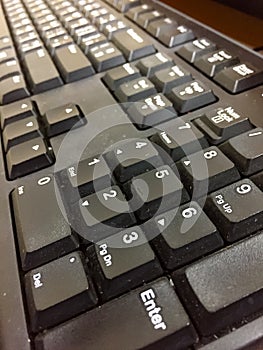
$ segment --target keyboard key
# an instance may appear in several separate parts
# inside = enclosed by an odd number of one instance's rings
[[[9,124],[34,115],[34,111],[33,106],[31,101],[27,99],[22,102],[18,102],[10,104],[11,105],[3,106],[1,109],[1,116],[0,114],[1,122],[1,126],[3,130],[5,126]]]
[[[36,339],[36,349],[59,350],[66,349],[70,342],[72,348],[77,348],[81,339],[83,346],[93,350],[103,349],[106,344],[111,344],[113,349],[125,349],[129,350],[142,348],[146,346],[161,348],[170,346],[175,350],[182,350],[195,343],[197,339],[189,318],[175,293],[173,288],[167,278],[161,278],[161,279],[145,285],[121,297],[109,302],[62,325],[49,330],[43,334],[38,335]],[[103,337],[97,336],[98,324],[105,330],[111,325],[109,332],[105,332]],[[119,334],[122,336],[112,337],[112,334]]]
[[[247,179],[243,179],[218,191],[213,193],[208,197],[206,206],[205,208],[209,216],[216,222],[221,223],[219,228],[221,233],[228,242],[232,242],[248,235],[258,230],[263,228],[263,194],[254,184],[254,183]]]
[[[217,147],[213,146],[192,154],[187,157],[182,159],[178,165],[184,184],[188,190],[192,193],[193,198],[196,198],[204,196],[209,193],[240,179],[240,175],[234,165]]]
[[[130,201],[131,205],[134,210],[137,217],[142,221],[150,219],[156,212],[160,213],[167,210],[178,206],[182,203],[186,202],[189,198],[181,183],[178,178],[170,167],[165,165],[132,178],[130,182],[126,183],[124,187]]]
[[[171,28],[175,28],[178,26],[176,22],[169,18],[164,18],[157,20],[149,23],[149,24],[146,29],[150,34],[157,38],[158,38],[164,33]]]
[[[156,94],[143,100],[133,104],[128,108],[127,112],[132,120],[136,123],[139,128],[143,129],[163,122],[173,118],[177,116],[177,114],[173,107],[172,103],[162,94]]]
[[[223,246],[223,241],[216,228],[196,202],[192,202],[157,216],[152,220],[148,232],[146,227],[147,237],[155,238],[151,242],[155,249],[158,256],[166,269],[173,270],[187,264],[192,261],[216,250]]]
[[[202,56],[216,50],[216,45],[212,42],[209,40],[205,38],[200,38],[202,39],[197,39],[192,42],[186,44],[178,49],[176,53],[182,57],[186,60],[191,63],[193,63]]]
[[[120,85],[115,92],[116,97],[118,98],[120,102],[133,102],[144,99],[156,93],[156,90],[154,86],[147,78],[140,77],[136,79]]]
[[[140,73],[138,69],[132,64],[131,63],[127,63],[119,67],[114,68],[108,71],[103,78],[103,80],[109,88],[113,91],[114,91],[118,88],[117,87],[123,83],[140,77]]]
[[[15,76],[21,74],[21,70],[18,62],[17,59],[12,59],[0,64],[0,81],[10,77]]]
[[[14,179],[18,177],[23,176],[35,171],[39,170],[52,164],[53,160],[53,155],[52,151],[48,148],[42,138],[37,138],[27,141],[15,146],[11,147],[7,153],[6,157],[7,161],[7,165],[10,179]]]
[[[92,276],[95,279],[99,294],[102,300],[105,301],[130,290],[145,282],[160,276],[162,272],[160,265],[143,232],[138,226],[134,226],[111,236],[100,241],[95,246],[95,253],[92,246],[88,251],[88,256],[91,261]]]
[[[151,22],[161,19],[165,17],[166,16],[158,11],[155,10],[150,12],[144,13],[139,15],[137,20],[136,22],[137,24],[145,29],[148,27]]]
[[[239,112],[231,106],[222,107],[209,111],[199,118],[195,118],[194,122],[206,135],[211,143],[216,145],[224,141],[241,133],[251,129],[252,127],[247,116]]]
[[[256,128],[232,138],[220,147],[227,155],[236,165],[239,170],[243,175],[248,176],[260,171],[263,170],[263,128]]]
[[[261,262],[263,258],[263,235],[262,233],[220,251],[186,268],[185,271],[178,271],[173,274],[173,280],[176,288],[201,334],[206,336],[212,335],[229,326],[233,326],[258,310],[262,307],[262,266]]]
[[[131,28],[124,31],[117,32],[113,37],[113,41],[120,50],[121,50],[128,61],[132,61],[139,58],[152,54],[156,51],[153,45],[148,40],[145,35],[139,34],[135,30]]]
[[[149,12],[153,9],[152,8],[150,5],[144,4],[143,5],[134,7],[129,10],[126,14],[126,16],[135,22],[137,21],[139,15],[143,14],[144,13]]]
[[[162,93],[166,94],[170,93],[173,88],[186,83],[192,81],[192,78],[190,72],[186,71],[183,67],[176,65],[175,65],[170,68],[165,69],[155,72],[155,73],[150,79],[155,85],[158,91],[162,92]]]
[[[46,123],[47,123],[46,130],[48,137],[52,137],[61,133],[69,131],[70,129],[79,127],[85,124],[85,119],[82,114],[78,108],[75,104],[69,103],[69,104],[47,111],[44,116]]]
[[[145,139],[135,139],[128,142],[122,142],[105,156],[108,162],[108,163],[117,179],[122,183],[126,182],[135,176],[157,167],[163,164],[162,160],[159,155],[157,151],[153,146],[149,140]]]
[[[91,35],[85,36],[80,38],[80,42],[79,43],[81,47],[81,48],[87,55],[91,48],[96,47],[99,45],[102,45],[108,43],[108,41],[106,37],[103,34],[97,33],[96,32]]]
[[[24,79],[22,75],[15,75],[15,76],[5,79],[0,82],[0,102],[1,104],[5,104],[9,103],[28,97],[29,95]]]
[[[159,52],[151,56],[141,59],[136,65],[139,69],[142,74],[148,77],[148,78],[153,76],[156,72],[161,70],[172,66],[173,62],[171,58],[165,54]]]
[[[195,80],[195,81],[190,82],[180,86],[173,88],[168,95],[169,99],[174,103],[175,109],[181,113],[186,113],[190,111],[204,106],[212,103],[216,101],[216,97],[211,89],[203,84],[199,81]]]
[[[190,29],[185,26],[181,25],[177,27],[172,26],[169,27],[158,36],[158,39],[164,44],[169,47],[174,47],[174,46],[182,44],[186,42],[194,39],[195,37],[191,29]]]
[[[112,68],[120,65],[126,62],[121,52],[112,44],[108,42],[91,48],[88,53],[88,56],[90,60],[93,64],[95,68],[98,72]]]
[[[263,83],[263,71],[259,69],[254,67],[250,64],[245,63],[241,63],[233,67],[227,68],[215,75],[214,80],[218,83],[224,88],[228,91],[235,94],[259,85]]]
[[[78,247],[78,242],[76,237],[72,233],[66,215],[61,211],[62,205],[58,203],[58,199],[55,192],[55,185],[53,176],[49,175],[41,178],[38,177],[36,181],[32,181],[26,182],[15,189],[12,193],[12,201],[13,205],[17,236],[19,245],[20,257],[23,270],[28,270],[41,265],[66,253],[70,252]]]
[[[55,66],[50,57],[45,49],[40,49],[29,53],[24,57],[24,63],[27,74],[27,76],[31,89],[33,93],[38,93],[63,85],[60,77]],[[41,67],[41,69],[38,68]]]
[[[67,46],[74,45],[72,39],[68,34],[61,36],[50,39],[49,40],[47,45],[51,55],[54,56],[55,53],[57,49],[61,48],[65,46]]]
[[[121,11],[119,12],[127,12],[129,9],[134,7],[140,5],[140,0],[121,0],[117,2],[117,9]]]
[[[29,140],[37,137],[41,137],[42,135],[41,131],[39,130],[39,126],[35,116],[32,116],[10,124],[6,126],[4,131],[3,132],[3,141],[5,150],[8,151],[9,148],[18,144]]]
[[[116,20],[118,21],[114,21],[105,25],[102,31],[109,40],[112,40],[114,35],[119,32],[126,30],[128,26],[127,25],[126,23],[120,20]]]
[[[57,324],[66,320],[94,306],[97,302],[97,298],[91,281],[87,278],[80,253],[75,252],[58,259],[27,273],[25,277],[26,293],[29,311],[31,325],[31,329],[35,332]]]
[[[236,65],[239,61],[238,57],[232,55],[232,54],[225,50],[219,50],[214,52],[213,52],[203,56],[195,62],[195,66],[201,70],[203,72],[209,76],[212,77],[220,71],[228,67]]]
[[[135,218],[123,194],[118,186],[112,186],[96,192],[83,198],[71,208],[71,221],[76,232],[88,242],[95,242],[116,232],[123,228],[128,227],[135,223]]]
[[[97,34],[98,34],[97,29],[94,25],[89,24],[85,26],[80,28],[76,29],[74,33],[74,38],[78,45],[79,44],[80,44],[83,38],[88,37],[96,33]]]

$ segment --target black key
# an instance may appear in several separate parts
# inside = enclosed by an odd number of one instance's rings
[[[116,97],[118,98],[120,102],[134,102],[148,97],[156,93],[156,91],[154,85],[146,78],[140,77],[136,79],[120,85],[115,92]]]
[[[174,47],[174,46],[182,44],[195,38],[195,36],[191,29],[190,29],[185,26],[181,25],[177,27],[169,27],[158,36],[158,39],[164,44],[169,47]]]
[[[197,39],[190,43],[188,43],[181,47],[177,50],[177,54],[179,55],[189,62],[192,63],[202,56],[215,50],[216,50],[216,45],[212,42],[209,40],[205,38],[200,38],[202,39]]]
[[[1,104],[5,104],[9,103],[28,97],[29,95],[23,76],[19,74],[9,78],[5,79],[0,82],[0,102]]]
[[[82,40],[82,38],[88,37],[96,33],[98,33],[97,30],[97,28],[93,25],[89,24],[85,26],[75,30],[74,34],[74,38],[78,45]]]
[[[178,26],[176,22],[169,18],[164,18],[156,21],[150,22],[147,28],[146,29],[150,34],[157,38],[159,38],[164,33],[171,28],[175,28]]]
[[[255,184],[246,178],[213,193],[208,197],[205,209],[210,217],[216,222],[220,223],[219,229],[221,233],[227,241],[232,242],[263,228],[263,193],[254,185]]]
[[[118,186],[112,186],[82,198],[78,203],[76,203],[72,209],[72,218],[73,226],[76,232],[87,241],[92,242],[97,241],[112,234],[113,233],[118,231],[122,228],[128,227],[135,223],[135,218],[123,194]]]
[[[138,175],[147,171],[155,168],[163,164],[162,160],[159,155],[157,151],[153,146],[149,140],[145,139],[135,139],[128,142],[122,142],[105,156],[117,179],[122,183],[123,183],[129,180],[134,176]]]
[[[107,42],[108,43],[101,44],[93,47],[89,50],[88,55],[88,56],[90,60],[93,64],[96,70],[99,72],[118,66],[126,62],[122,54],[116,47],[116,46],[111,43]]]
[[[91,350],[96,350],[105,348],[105,344],[109,344],[114,349],[123,349],[127,350],[140,349],[146,346],[150,348],[171,348],[175,350],[184,349],[193,344],[197,341],[197,337],[186,313],[167,278],[163,278],[146,285],[121,297],[107,303],[64,324],[37,336],[36,341],[36,349],[55,350],[59,350],[66,349],[69,343],[73,349],[79,347],[80,338],[84,348],[87,347]],[[97,335],[98,327],[98,323],[102,329],[107,330],[110,323],[110,332],[105,332],[103,337]],[[111,336],[117,334],[122,336]]]
[[[39,170],[52,164],[53,160],[53,155],[50,149],[46,145],[42,138],[36,138],[31,140],[24,142],[16,146],[10,148],[6,155],[7,163],[8,170],[10,179],[14,179],[18,177],[23,176],[32,172]]]
[[[155,10],[150,12],[144,13],[139,15],[136,21],[136,23],[145,29],[149,26],[150,23],[161,19],[165,17],[166,16],[158,11]]]
[[[179,293],[201,334],[206,336],[214,334],[227,327],[233,326],[262,308],[262,286],[263,282],[262,277],[262,264],[258,263],[263,260],[263,235],[262,233],[220,251],[188,267],[183,271],[173,273],[173,281]],[[233,349],[238,347],[234,346]]]
[[[117,32],[113,37],[113,41],[120,50],[121,50],[128,61],[132,61],[139,58],[152,54],[156,51],[152,43],[147,39],[145,35],[139,34],[133,29],[129,27],[129,29],[122,31]]]
[[[47,45],[51,55],[53,56],[56,53],[57,49],[61,48],[65,46],[67,46],[74,45],[74,44],[71,37],[67,34],[62,36],[61,36],[50,39],[49,38],[48,45]]]
[[[216,250],[223,246],[223,241],[216,228],[196,202],[192,202],[157,216],[153,219],[149,228],[149,232],[146,231],[149,236],[155,238],[151,241],[154,246],[157,254],[166,269],[173,270],[187,264],[192,261]]]
[[[252,176],[251,179],[261,190],[262,192],[263,190],[263,171],[260,172]]]
[[[134,7],[129,10],[126,14],[126,16],[135,22],[137,21],[139,15],[144,13],[149,12],[153,9],[152,8],[150,5],[144,4],[143,5]]]
[[[34,115],[26,118],[19,121],[14,122],[6,126],[3,132],[3,139],[4,147],[7,152],[10,147],[17,145],[22,142],[24,142],[37,137],[41,137],[42,133],[40,132],[38,123]]]
[[[12,200],[14,211],[15,220],[21,260],[23,270],[28,270],[47,262],[73,250],[78,247],[78,242],[76,238],[72,233],[65,213],[61,212],[62,204],[58,200],[55,190],[55,185],[53,176],[50,175],[39,178],[33,182],[29,181],[15,189],[12,193]]]
[[[97,297],[90,279],[87,278],[80,253],[75,252],[47,264],[29,272],[25,276],[25,280],[26,294],[30,318],[31,328],[34,332],[56,325],[96,305],[97,301]]]
[[[78,108],[75,104],[69,103],[69,104],[50,110],[45,113],[45,120],[47,124],[46,130],[48,137],[52,137],[61,133],[69,131],[70,129],[79,127],[85,124],[85,119],[82,114]]]
[[[126,30],[128,26],[127,25],[126,23],[120,20],[116,20],[118,21],[114,21],[105,25],[102,31],[109,40],[112,40],[114,35],[118,32],[120,32]]]
[[[256,68],[249,63],[242,63],[233,67],[227,68],[215,75],[214,80],[218,83],[224,88],[228,91],[235,94],[259,85],[263,83],[263,70]]]
[[[174,120],[163,125],[162,129],[163,131],[157,133],[150,138],[154,142],[166,151],[170,157],[168,159],[165,154],[161,153],[164,157],[165,162],[169,164],[173,163],[173,161],[177,161],[186,155],[188,155],[204,148],[208,147],[207,141],[202,133],[190,122],[185,122],[179,118]]]
[[[195,66],[201,70],[203,72],[209,76],[212,77],[220,71],[228,67],[236,65],[239,61],[238,57],[237,56],[233,56],[232,54],[225,50],[219,50],[215,52],[213,52],[203,56],[195,62]]]
[[[80,45],[85,54],[88,54],[91,48],[96,47],[99,45],[105,44],[109,42],[108,41],[106,37],[103,34],[97,33],[96,32],[91,35],[80,38]]]
[[[79,200],[79,197],[83,197],[95,192],[101,190],[110,186],[113,181],[111,176],[111,172],[104,159],[99,156],[91,158],[81,161],[77,164],[71,166],[64,170],[59,173],[59,181],[62,185],[61,187],[61,191],[66,199],[68,201],[73,202]]]
[[[45,49],[39,49],[39,50],[29,53],[24,57],[24,61],[25,68],[27,72],[27,77],[30,84],[31,89],[33,93],[39,93],[62,85],[62,81],[55,66],[50,57]],[[38,68],[41,67],[41,69]]]
[[[56,50],[54,55],[54,59],[61,74],[63,78],[66,83],[72,82],[80,79],[88,77],[95,73],[95,72],[90,62],[87,58],[82,52],[77,45],[73,44],[60,48]]]
[[[105,301],[130,290],[145,282],[160,276],[162,272],[160,265],[142,230],[137,226],[126,229],[117,233],[96,243],[95,248],[95,252],[93,252],[93,247],[88,250],[91,262],[92,275],[96,282],[99,294],[102,300]]]
[[[195,80],[186,84],[173,88],[168,95],[169,99],[174,103],[175,109],[181,113],[185,113],[212,103],[216,101],[216,97],[211,89],[200,82],[200,81]]]
[[[123,83],[140,77],[140,73],[138,69],[132,64],[128,63],[125,64],[119,67],[114,68],[106,73],[104,77],[103,78],[104,81],[111,90],[114,91],[118,88],[117,87]]]
[[[163,122],[173,118],[177,116],[177,114],[173,107],[172,103],[162,94],[156,94],[154,95],[132,104],[128,109],[127,112],[132,120],[137,124],[139,128],[143,129]]]
[[[3,130],[5,126],[9,124],[25,118],[33,116],[34,114],[32,102],[29,100],[25,100],[22,102],[18,102],[10,104],[12,105],[3,106],[1,109],[1,116],[0,114],[1,122],[1,126]]]
[[[147,76],[148,77],[152,77],[156,72],[161,70],[172,66],[173,62],[171,58],[165,54],[159,52],[151,56],[141,59],[136,65],[139,69],[143,75]]]
[[[227,155],[236,165],[239,170],[243,175],[248,176],[260,171],[263,170],[263,128],[257,128],[247,132],[230,139],[226,143],[221,146],[221,148]]]
[[[186,83],[192,81],[192,78],[190,72],[186,71],[183,67],[176,65],[175,65],[170,68],[165,69],[155,72],[155,74],[150,79],[155,85],[158,91],[163,92],[161,93],[167,94],[171,92],[172,88]]]
[[[141,175],[134,177],[130,182],[125,184],[125,189],[133,209],[140,220],[148,220],[158,211],[159,213],[178,206],[189,199],[188,195],[184,189],[183,186],[174,172],[169,166],[165,165],[153,170],[151,170]]]
[[[188,190],[192,193],[193,198],[196,198],[204,196],[209,193],[240,179],[240,175],[234,165],[217,147],[213,146],[211,147],[194,153],[182,159],[178,165],[184,184]]]
[[[206,135],[211,143],[215,145],[221,143],[226,140],[248,130],[252,129],[248,116],[244,115],[235,109],[232,106],[222,107],[207,112],[199,118],[195,118],[194,122]]]
[[[100,31],[102,31],[107,24],[111,24],[116,21],[117,21],[117,17],[113,14],[112,13],[108,13],[108,14],[101,16],[97,18],[96,17],[95,23],[99,30]]]

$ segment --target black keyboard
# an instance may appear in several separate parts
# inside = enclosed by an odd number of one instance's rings
[[[262,56],[158,1],[129,0],[2,0],[0,8],[0,102],[2,147],[0,169],[0,257],[0,350],[100,350],[171,349],[234,350],[263,348],[263,65]]]

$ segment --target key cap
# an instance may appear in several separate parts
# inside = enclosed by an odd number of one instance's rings
[[[177,290],[185,304],[188,306],[188,310],[201,334],[206,336],[212,335],[229,326],[233,326],[253,313],[262,308],[262,266],[261,262],[263,258],[263,235],[262,233],[229,247],[202,260],[187,267],[185,271],[178,271],[173,274],[173,280]]]
[[[121,50],[128,61],[132,61],[139,58],[152,54],[156,51],[153,45],[147,40],[145,35],[138,34],[134,29],[130,28],[126,30],[118,32],[113,36],[113,41],[120,50]]]
[[[112,40],[114,35],[118,32],[126,30],[128,26],[127,25],[126,23],[120,20],[116,20],[118,21],[114,21],[105,25],[102,31],[109,40]]]
[[[215,75],[214,79],[217,83],[228,91],[235,94],[254,87],[263,83],[263,71],[253,66],[249,63],[241,63],[233,67],[227,68]]]
[[[172,66],[173,62],[171,58],[165,54],[159,52],[151,56],[141,59],[136,65],[139,69],[142,74],[148,77],[148,78],[153,76],[156,72],[161,70]]]
[[[16,58],[16,54],[14,48],[13,47],[9,48],[0,50],[0,63],[2,63],[8,60]]]
[[[158,11],[155,10],[150,12],[144,13],[139,15],[136,22],[137,24],[145,29],[148,27],[151,22],[161,19],[165,17],[166,16]]]
[[[203,72],[209,76],[212,77],[220,71],[228,67],[236,65],[239,61],[238,57],[234,56],[229,52],[226,50],[220,50],[213,52],[203,56],[193,64]]]
[[[53,261],[29,272],[25,276],[26,295],[29,308],[29,312],[32,331],[36,332],[43,329],[60,323],[96,305],[97,299],[93,286],[89,278],[87,278],[80,253],[75,252]]]
[[[44,36],[44,40],[47,45],[48,47],[48,45],[52,39],[56,39],[54,38],[67,35],[67,31],[64,28],[60,27],[59,28],[51,29],[45,32]]]
[[[173,118],[177,116],[177,114],[173,107],[172,103],[162,94],[156,94],[145,99],[133,104],[128,108],[127,112],[132,120],[136,123],[139,128],[143,129],[163,122]]]
[[[6,155],[9,178],[12,180],[18,177],[23,176],[32,172],[39,170],[52,164],[53,160],[53,155],[51,151],[47,147],[44,141],[40,138],[37,138],[24,142],[16,146],[10,148]]]
[[[133,177],[140,174],[157,167],[163,164],[163,163],[157,151],[153,146],[149,140],[145,139],[135,139],[129,142],[125,141],[120,143],[111,151],[106,155],[106,159],[109,165],[119,182],[123,183],[129,180]]]
[[[134,226],[111,236],[100,241],[95,246],[95,253],[91,247],[88,251],[88,256],[90,256],[92,273],[96,283],[100,297],[104,301],[111,299],[132,289],[143,283],[160,276],[162,272],[160,265],[143,232],[138,226]]]
[[[29,95],[24,79],[22,75],[15,75],[15,76],[5,79],[0,82],[0,101],[1,105],[9,103],[28,97]]]
[[[58,49],[63,47],[66,46],[74,45],[74,44],[71,37],[70,36],[66,34],[67,35],[56,37],[54,38],[49,40],[48,44],[48,48],[50,52],[51,55],[54,56],[57,50]]]
[[[107,9],[102,7],[103,8],[96,9],[90,12],[89,14],[89,18],[93,24],[94,22],[95,24],[96,19],[100,17],[101,16],[105,15],[109,13]]]
[[[198,198],[206,195],[209,193],[240,179],[240,176],[233,162],[228,159],[217,147],[213,146],[192,154],[182,159],[178,165],[184,184],[188,190],[188,191],[192,193],[193,198]]]
[[[213,193],[207,198],[207,203],[205,208],[209,216],[216,222],[220,222],[220,232],[229,243],[248,235],[258,230],[263,228],[263,193],[254,185],[255,184],[246,178]]]
[[[141,4],[140,0],[121,0],[119,1],[118,1],[117,5],[117,9],[124,13],[128,11],[129,9],[133,7],[138,6]]]
[[[49,110],[45,113],[44,117],[47,124],[46,128],[47,136],[52,137],[61,133],[69,131],[70,129],[79,127],[85,124],[85,120],[81,112],[75,104],[70,103],[63,106],[55,108],[56,109]]]
[[[77,164],[71,166],[66,169],[61,171],[58,175],[61,186],[61,191],[67,201],[74,202],[80,199],[78,197],[83,197],[95,192],[103,189],[108,187],[113,184],[113,180],[111,174],[110,169],[107,165],[106,161],[100,156],[97,156],[81,161]]]
[[[115,92],[116,97],[118,98],[120,102],[134,102],[148,97],[156,93],[156,91],[154,85],[146,78],[140,77],[136,79],[120,85]]]
[[[178,178],[170,167],[165,165],[135,177],[129,182],[124,185],[124,188],[130,201],[131,206],[134,210],[136,215],[140,220],[144,221],[149,219],[158,212],[159,213],[178,206],[188,200],[189,198],[181,183]]]
[[[263,128],[256,128],[230,139],[220,147],[223,151],[236,165],[239,170],[243,175],[248,176],[260,171],[263,170]]]
[[[80,43],[82,38],[88,37],[93,34],[97,33],[97,29],[94,25],[88,24],[90,25],[86,25],[86,26],[75,30],[74,37],[74,38],[78,45]]]
[[[190,29],[185,26],[181,25],[177,27],[169,27],[159,35],[158,39],[164,44],[169,47],[173,47],[182,44],[195,38],[195,36],[191,29]]]
[[[32,102],[28,99],[21,102],[17,102],[10,105],[4,106],[1,109],[0,117],[1,119],[1,126],[3,130],[5,126],[9,124],[31,116],[35,115],[34,112]]]
[[[137,21],[139,15],[144,13],[149,12],[153,9],[152,8],[150,5],[144,4],[143,5],[134,7],[129,10],[125,15],[126,16],[135,22]]]
[[[246,131],[251,129],[252,127],[249,121],[249,117],[238,111],[230,105],[229,106],[225,106],[209,111],[199,118],[195,118],[194,122],[206,135],[211,143],[216,145],[228,139]]]
[[[67,218],[66,214],[62,212],[63,206],[58,201],[55,191],[54,177],[51,174],[43,177],[39,177],[35,180],[28,181],[17,187],[12,193],[12,201],[13,205],[17,236],[19,245],[20,257],[23,270],[28,270],[34,268],[72,251],[78,247],[78,241],[75,235],[72,234]]]
[[[19,46],[19,51],[23,59],[26,54],[27,54],[34,51],[43,49],[43,45],[41,41],[38,39],[36,39],[36,40],[24,43]]]
[[[155,249],[158,256],[166,269],[174,270],[191,262],[192,261],[216,250],[223,246],[223,241],[216,228],[214,225],[196,202],[191,202],[172,210],[157,216],[150,222],[144,225],[146,226],[147,237],[155,238],[151,242]],[[149,225],[148,233],[146,225]]]
[[[171,91],[168,95],[168,98],[174,103],[175,109],[181,113],[185,113],[212,103],[216,101],[216,97],[211,89],[203,84],[199,81],[195,80],[195,81],[190,82],[174,88]]]
[[[86,18],[82,17],[78,19],[75,19],[71,21],[67,24],[67,27],[70,33],[70,35],[74,35],[76,30],[80,28],[82,28],[86,26],[90,23]]]
[[[31,89],[33,93],[39,93],[62,85],[61,79],[50,57],[45,49],[41,49],[27,54],[24,59],[24,63],[27,74],[28,81],[29,81]],[[41,67],[41,69],[38,68]]]
[[[261,189],[262,192],[263,190],[263,171],[260,172],[252,176],[251,179],[257,186],[257,187]]]
[[[108,42],[107,43],[98,45],[91,48],[88,53],[88,56],[90,60],[94,66],[97,71],[100,72],[120,65],[126,62],[122,54],[116,47],[116,46]]]
[[[112,348],[117,349],[125,349],[129,350],[142,348],[146,346],[152,348],[172,347],[174,350],[185,349],[196,342],[197,338],[190,321],[185,311],[167,278],[161,278],[161,279],[145,285],[121,297],[109,302],[62,325],[47,331],[43,334],[38,335],[36,339],[36,346],[37,350],[43,349],[48,350],[60,350],[65,349],[70,342],[72,348],[77,348],[81,339],[83,346],[93,350],[103,349],[106,344],[111,344]],[[105,332],[103,337],[97,337],[98,323],[102,329],[106,330],[109,324],[111,325],[111,332]],[[112,334],[122,334],[117,337],[112,337]]]
[[[180,56],[184,58],[186,60],[191,63],[193,63],[202,56],[216,50],[216,45],[212,42],[209,40],[205,38],[201,38],[193,41],[194,42],[187,43],[183,46],[178,49],[176,53]]]
[[[146,29],[150,34],[157,38],[158,38],[165,32],[171,28],[175,28],[178,26],[176,22],[169,18],[163,18],[149,23],[148,27]]]
[[[0,64],[0,81],[1,81],[8,78],[13,76],[20,75],[21,73],[21,69],[17,59],[12,59]]]
[[[2,36],[0,39],[0,50],[2,51],[4,49],[10,48],[12,45],[12,41],[10,36]]]
[[[150,79],[155,85],[158,91],[159,91],[165,94],[169,94],[173,88],[186,83],[192,81],[192,78],[190,72],[186,71],[183,67],[176,65],[175,65],[170,68],[165,69],[155,72],[154,74]]]
[[[112,24],[117,21],[117,17],[113,14],[112,13],[108,13],[108,14],[98,17],[95,21],[95,25],[98,27],[99,31],[102,31],[107,24]]]
[[[74,228],[87,242],[95,242],[116,232],[123,228],[128,227],[135,223],[135,218],[123,194],[118,186],[112,186],[82,198],[72,209],[72,216],[71,220]]]
[[[119,67],[114,68],[107,72],[103,78],[103,80],[112,91],[115,91],[119,85],[120,86],[123,83],[140,77],[140,73],[138,69],[132,64],[128,63],[125,64]]]
[[[89,54],[88,53],[92,47],[98,47],[98,45],[102,45],[108,43],[108,41],[106,37],[102,34],[98,33],[93,33],[93,34],[86,37],[81,38],[80,41],[80,45],[85,54]]]
[[[21,143],[37,137],[41,137],[42,135],[41,131],[39,130],[39,126],[35,117],[36,116],[31,116],[16,122],[14,122],[6,126],[4,131],[3,132],[3,141],[5,150],[8,151],[10,147],[17,145]]]
[[[188,155],[204,148],[208,147],[207,141],[202,133],[190,122],[185,122],[179,118],[165,124],[161,129],[164,131],[158,132],[151,137],[151,141],[155,143],[165,150],[169,156],[168,158],[166,154],[160,153],[164,158],[165,163],[171,164],[175,161],[177,161],[186,155]]]

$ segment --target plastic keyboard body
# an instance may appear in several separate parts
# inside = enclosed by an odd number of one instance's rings
[[[0,350],[151,349],[173,349],[234,350],[263,348],[263,65],[262,56],[158,1],[122,0],[37,0],[2,0],[0,10],[0,112],[1,116],[0,207]]]

